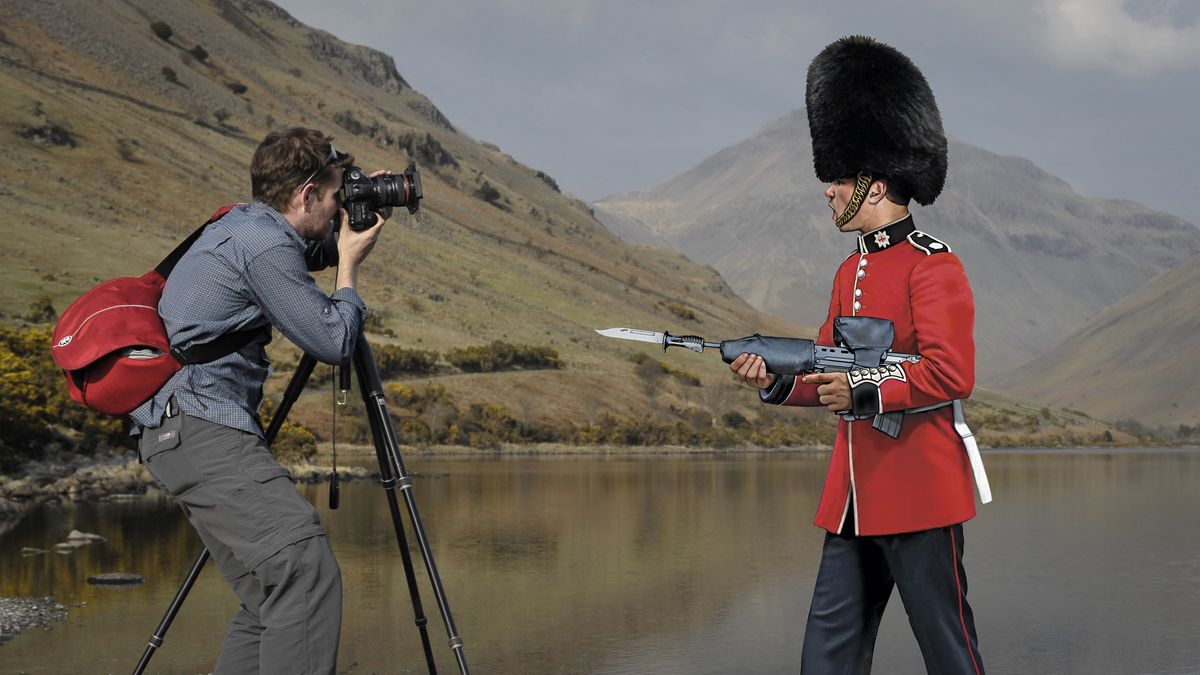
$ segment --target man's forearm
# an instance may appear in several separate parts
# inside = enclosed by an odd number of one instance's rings
[[[342,288],[351,288],[356,290],[358,265],[354,264],[342,265],[338,267],[335,290]]]

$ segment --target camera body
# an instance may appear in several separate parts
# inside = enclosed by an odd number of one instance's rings
[[[343,183],[341,189],[341,201],[348,214],[350,228],[358,232],[374,226],[379,220],[375,210],[387,207],[406,207],[410,213],[415,213],[419,208],[419,201],[423,197],[419,172],[414,167],[402,173],[376,176],[372,179],[357,166],[350,166],[343,172]]]

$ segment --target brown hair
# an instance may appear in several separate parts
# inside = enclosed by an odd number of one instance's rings
[[[280,211],[284,210],[293,192],[302,186],[305,180],[316,183],[319,191],[334,169],[347,167],[353,163],[353,155],[339,154],[336,160],[327,164],[332,147],[332,137],[313,129],[295,127],[276,131],[267,135],[254,152],[250,168],[253,199],[263,202]],[[324,170],[317,176],[309,178],[323,166]]]

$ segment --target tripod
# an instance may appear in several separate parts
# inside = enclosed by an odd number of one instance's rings
[[[352,360],[358,380],[380,469],[380,482],[386,491],[391,517],[403,563],[410,595],[429,673],[437,673],[427,629],[428,620],[423,609],[396,493],[397,489],[403,494],[409,517],[460,672],[469,675],[463,648],[463,641],[457,632],[412,491],[413,481],[404,464],[393,425],[387,411],[382,384],[371,349],[364,335],[360,333]],[[204,549],[196,560],[157,628],[150,638],[146,649],[134,670],[134,675],[142,674],[156,649],[162,645],[167,631],[210,556],[209,550]],[[293,404],[299,397],[317,362],[306,353],[301,359],[286,389],[281,403],[265,433],[265,439],[268,446],[273,442]]]

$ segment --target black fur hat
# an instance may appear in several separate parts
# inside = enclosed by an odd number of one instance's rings
[[[818,179],[826,182],[863,173],[886,178],[922,205],[931,204],[943,189],[947,172],[947,142],[934,96],[925,78],[909,58],[892,47],[865,36],[848,36],[831,43],[812,61],[807,74],[806,101],[815,168]]]

